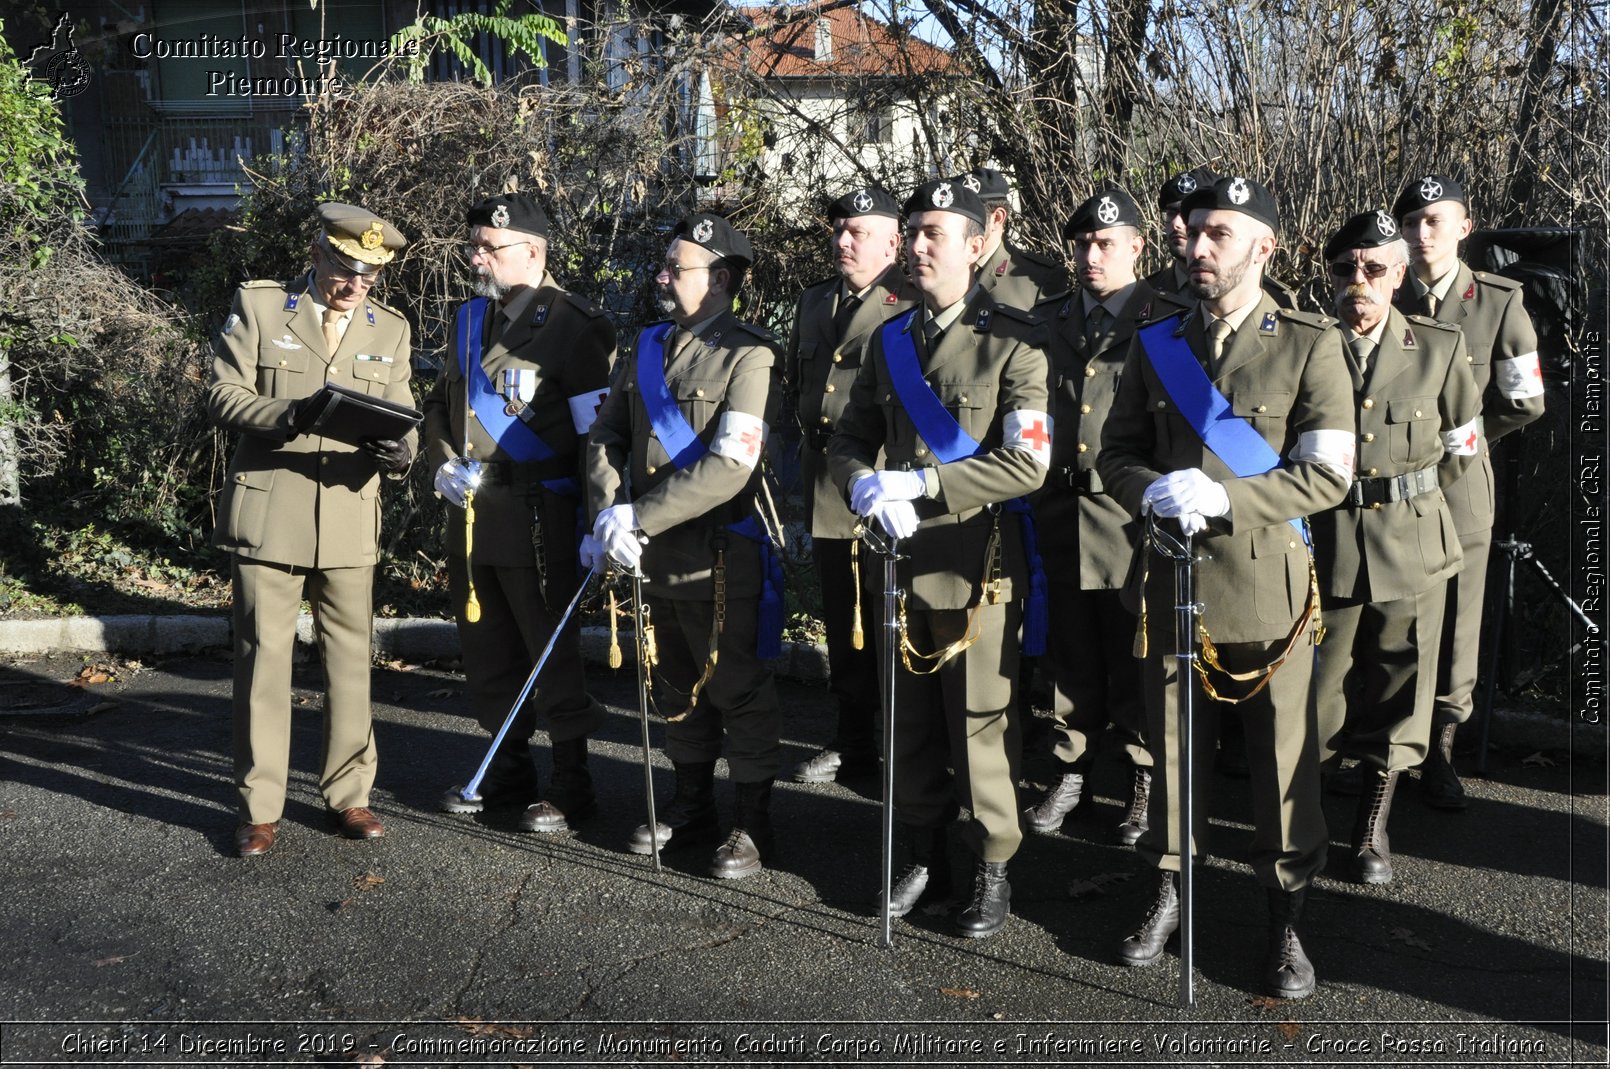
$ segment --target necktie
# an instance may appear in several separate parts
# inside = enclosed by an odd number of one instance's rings
[[[1098,305],[1090,310],[1086,318],[1086,334],[1087,346],[1090,352],[1094,353],[1097,348],[1098,341],[1103,331],[1106,314],[1104,306]]]
[[[1349,344],[1353,352],[1355,361],[1361,376],[1367,375],[1370,361],[1377,347],[1373,341],[1365,336],[1360,336],[1351,340]]]
[[[1435,317],[1438,305],[1438,299],[1435,294],[1428,291],[1425,296],[1425,301],[1428,317]]]
[[[1231,325],[1225,319],[1216,319],[1209,327],[1210,353],[1212,363],[1216,369],[1225,348],[1228,339],[1233,332]]]
[[[860,302],[860,298],[852,294],[840,296],[833,318],[834,331],[836,340],[842,340]]]
[[[322,323],[322,330],[328,354],[333,357],[339,347],[341,336],[339,325],[344,313],[334,309],[327,309],[323,312]]]

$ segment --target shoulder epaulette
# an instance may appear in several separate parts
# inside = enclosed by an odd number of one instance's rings
[[[1190,311],[1191,306],[1183,303],[1176,303],[1174,307],[1154,308],[1154,315],[1140,322],[1137,326],[1144,327],[1179,317]],[[1167,296],[1165,293],[1158,296]]]
[[[1065,270],[1064,265],[1043,254],[1019,249],[1014,249],[1015,256],[1040,267],[1059,272]]]
[[[1032,308],[1039,315],[1038,310],[1052,304],[1060,305],[1074,295],[1076,291],[1070,288],[1042,297]]]
[[[1295,309],[1282,308],[1276,309],[1276,314],[1281,318],[1319,329],[1327,329],[1338,322],[1335,318],[1329,317],[1316,313]]]
[[[251,280],[241,283],[240,289],[272,288],[286,288],[286,283],[274,280]]]
[[[591,300],[569,291],[562,291],[563,297],[578,310],[591,317],[597,318],[606,315],[605,311]]]
[[[405,319],[403,313],[396,309],[377,300],[369,299],[368,303],[375,308],[388,313],[400,319]]]
[[[998,304],[993,307],[995,314],[1019,320],[1030,325],[1035,325],[1045,322],[1044,317],[1030,310],[1008,305]]]
[[[1498,274],[1482,271],[1473,271],[1474,278],[1479,282],[1506,290],[1520,290],[1524,286],[1518,281]]]
[[[783,343],[778,336],[766,328],[759,325],[743,321],[735,321],[738,327],[750,333],[775,346],[779,346]]]
[[[1452,334],[1459,334],[1463,331],[1457,324],[1440,322],[1430,317],[1418,314],[1405,314],[1404,318],[1417,327],[1432,328]]]

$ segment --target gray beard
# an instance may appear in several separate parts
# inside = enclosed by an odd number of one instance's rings
[[[677,308],[676,302],[671,297],[665,296],[658,296],[653,303],[658,312],[667,317],[673,316]]]
[[[478,275],[472,285],[473,292],[478,296],[489,298],[500,301],[510,292],[511,287],[499,283],[487,275]]]

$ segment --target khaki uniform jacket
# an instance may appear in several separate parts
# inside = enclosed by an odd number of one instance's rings
[[[977,602],[989,538],[998,513],[1001,533],[1003,601],[1026,576],[1016,516],[986,507],[1033,492],[1045,480],[1045,463],[1023,448],[1003,448],[1003,417],[1021,408],[1046,413],[1048,404],[1045,324],[1030,312],[998,305],[988,293],[976,289],[960,317],[944,333],[931,353],[921,334],[921,310],[911,323],[925,380],[963,429],[984,447],[981,454],[940,465],[902,406],[889,374],[880,331],[876,332],[827,455],[832,478],[847,502],[851,484],[878,465],[881,449],[884,469],[925,469],[934,496],[913,501],[920,527],[900,548],[909,555],[913,609],[964,609]]]
[[[873,333],[887,320],[912,308],[920,297],[897,265],[891,265],[860,301],[840,338],[834,326],[836,296],[842,283],[837,277],[808,288],[799,297],[785,355],[785,384],[802,433],[801,462],[806,526],[813,537],[850,539],[857,520],[830,479],[826,461],[826,446],[844,409]]]
[[[1033,497],[1040,550],[1047,575],[1053,582],[1072,583],[1085,590],[1113,590],[1122,588],[1139,534],[1133,515],[1103,490],[1096,468],[1103,428],[1117,394],[1120,377],[1136,327],[1186,307],[1172,297],[1160,295],[1145,283],[1139,281],[1119,317],[1106,319],[1092,349],[1086,337],[1085,301],[1080,290],[1046,301],[1034,310],[1048,321],[1054,427],[1051,468],[1044,487]]]
[[[535,395],[525,406],[531,418],[507,429],[508,435],[528,435],[528,427],[558,455],[552,461],[515,463],[505,449],[468,410],[466,382],[462,374],[457,335],[454,331],[443,370],[424,406],[427,455],[433,469],[461,454],[493,465],[493,473],[475,493],[474,562],[486,566],[531,566],[535,561],[532,537],[533,516],[540,517],[545,558],[550,562],[575,561],[576,527],[580,498],[565,498],[541,487],[541,481],[569,477],[581,483],[583,446],[594,415],[606,396],[616,340],[615,331],[604,313],[591,302],[562,290],[550,275],[525,305],[519,322],[510,322],[490,347],[484,348],[480,359],[494,390],[500,390],[505,369],[530,369],[536,372]],[[448,524],[450,553],[464,556],[463,510],[451,509]],[[486,311],[489,318],[497,315],[495,301]]]
[[[248,559],[302,567],[333,568],[375,565],[379,556],[380,478],[371,457],[353,445],[305,434],[290,438],[290,402],[317,393],[328,381],[412,408],[410,327],[401,314],[371,299],[357,305],[336,353],[327,352],[319,315],[308,296],[311,274],[289,284],[270,281],[247,282],[236,292],[231,313],[218,340],[207,399],[209,416],[218,427],[241,434],[219,503],[214,545]],[[417,448],[417,432],[405,438],[411,453]]]
[[[978,266],[977,283],[992,296],[997,305],[1029,310],[1047,298],[1068,291],[1070,281],[1066,266],[1047,257],[1017,249],[1004,239],[996,250]]]
[[[1443,435],[1474,422],[1479,400],[1460,333],[1421,316],[1407,317],[1391,308],[1380,345],[1364,377],[1359,374],[1351,351],[1343,344],[1356,400],[1358,431],[1356,474],[1360,480],[1407,474],[1437,465],[1442,485],[1458,480],[1475,457],[1445,450]],[[1463,555],[1443,491],[1437,489],[1408,499],[1360,507],[1344,503],[1311,519],[1321,594],[1362,602],[1386,602],[1420,593],[1459,572]]]
[[[1116,401],[1105,425],[1098,469],[1108,490],[1130,514],[1138,516],[1144,490],[1163,473],[1197,467],[1225,486],[1231,506],[1230,517],[1216,519],[1195,539],[1197,596],[1205,606],[1203,622],[1218,643],[1270,642],[1286,638],[1306,602],[1309,584],[1307,547],[1287,520],[1326,510],[1341,501],[1350,482],[1346,474],[1322,462],[1292,459],[1303,433],[1321,431],[1355,434],[1351,386],[1339,334],[1324,317],[1281,309],[1266,293],[1227,345],[1211,381],[1230,403],[1235,415],[1245,418],[1284,461],[1270,472],[1237,479],[1224,462],[1207,450],[1166,391],[1136,337],[1123,373]],[[1173,319],[1200,361],[1210,350],[1200,313],[1196,308]]]
[[[590,519],[610,505],[633,504],[640,528],[649,538],[641,563],[655,597],[708,600],[714,597],[712,575],[718,538],[726,543],[727,596],[737,598],[758,596],[761,585],[759,548],[753,542],[721,529],[752,515],[760,485],[759,457],[764,443],[754,443],[756,465],[711,451],[684,469],[675,469],[653,430],[637,384],[637,341],[620,362],[614,385],[590,433],[586,449],[587,497]],[[673,339],[667,338],[665,381],[681,413],[708,448],[725,412],[742,412],[773,425],[781,391],[773,388],[779,364],[776,338],[759,328],[739,321],[728,310],[676,351]]]
[[[1529,397],[1512,396],[1529,390],[1504,390],[1497,362],[1536,355],[1538,346],[1534,327],[1522,304],[1521,284],[1501,276],[1472,270],[1460,262],[1453,284],[1432,318],[1463,330],[1472,374],[1481,398],[1483,436],[1478,448],[1478,459],[1462,478],[1444,486],[1457,529],[1463,535],[1490,528],[1494,520],[1495,484],[1490,457],[1490,444],[1542,416],[1545,400],[1541,392]],[[1416,294],[1412,282],[1407,278],[1394,297],[1395,306],[1406,314],[1424,315],[1427,306],[1424,298]]]

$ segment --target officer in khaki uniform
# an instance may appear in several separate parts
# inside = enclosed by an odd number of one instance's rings
[[[1010,912],[1006,865],[1021,843],[1015,785],[1020,758],[1020,728],[1015,698],[1021,604],[1032,586],[1020,514],[1002,506],[1041,486],[1049,463],[1051,441],[1043,325],[1032,313],[999,305],[975,280],[987,213],[978,197],[958,181],[931,181],[906,201],[908,262],[923,304],[876,331],[829,449],[831,475],[857,513],[901,541],[904,639],[894,686],[894,805],[912,861],[894,886],[889,909],[898,916],[949,889],[946,830],[963,803],[973,814],[961,834],[976,859],[972,895],[955,918],[960,934],[978,938],[999,932]],[[958,433],[967,437],[952,459],[937,455]]]
[[[1006,238],[1010,207],[1011,188],[1005,176],[998,170],[981,167],[950,179],[974,192],[986,207],[985,248],[977,270],[977,282],[999,305],[1028,310],[1048,297],[1065,292],[1069,286],[1066,266],[1048,257],[1016,248]]]
[[[310,401],[328,382],[412,407],[409,324],[400,314],[366,296],[382,268],[407,241],[393,226],[357,206],[327,202],[317,208],[321,230],[310,246],[312,270],[293,282],[248,281],[238,290],[218,343],[207,397],[209,416],[218,427],[240,434],[219,505],[214,544],[232,554],[234,669],[234,764],[242,811],[235,844],[242,857],[262,854],[272,846],[283,809],[289,772],[291,668],[297,617],[304,592],[309,600],[326,674],[324,756],[319,785],[328,809],[345,836],[378,838],[385,830],[367,806],[377,763],[369,703],[373,573],[379,556],[380,474],[399,475],[408,468],[416,439],[367,441],[362,448],[308,433],[319,411]]]
[[[1033,832],[1050,833],[1089,801],[1086,779],[1101,737],[1109,722],[1132,770],[1129,806],[1116,831],[1121,842],[1132,845],[1146,828],[1152,759],[1145,743],[1139,667],[1130,651],[1136,618],[1121,603],[1120,592],[1133,557],[1137,529],[1133,517],[1106,492],[1096,467],[1102,433],[1136,326],[1184,307],[1136,278],[1135,265],[1144,245],[1139,208],[1127,192],[1109,187],[1085,200],[1069,218],[1063,237],[1071,244],[1081,289],[1046,301],[1034,310],[1050,324],[1049,358],[1055,423],[1052,462],[1045,486],[1033,497],[1040,547],[1050,585],[1051,624],[1045,665],[1053,681],[1054,753],[1061,771],[1056,786],[1036,805],[1024,811],[1024,822]]]
[[[1464,189],[1451,177],[1433,174],[1408,182],[1393,206],[1393,214],[1408,244],[1412,271],[1397,293],[1395,303],[1404,313],[1425,315],[1463,331],[1473,377],[1481,399],[1477,458],[1460,477],[1444,487],[1465,558],[1463,569],[1449,584],[1437,674],[1437,690],[1432,725],[1433,740],[1421,777],[1422,798],[1435,809],[1465,809],[1466,795],[1451,762],[1456,727],[1471,718],[1495,503],[1495,479],[1490,457],[1492,443],[1542,416],[1545,398],[1534,327],[1523,306],[1520,284],[1503,276],[1473,271],[1458,258],[1458,245],[1473,229]]]
[[[1387,823],[1399,773],[1423,760],[1428,743],[1435,684],[1435,660],[1449,578],[1458,572],[1463,556],[1442,486],[1460,478],[1476,454],[1478,397],[1461,332],[1421,316],[1405,316],[1390,305],[1407,269],[1407,249],[1392,215],[1382,211],[1353,215],[1324,246],[1358,410],[1357,476],[1341,506],[1311,518],[1327,636],[1317,652],[1313,695],[1326,758],[1343,751],[1360,757],[1366,775],[1352,836],[1353,857],[1360,881],[1380,885],[1393,877]]]
[[[772,852],[770,796],[781,761],[781,714],[770,668],[757,654],[763,639],[773,643],[782,608],[766,521],[756,524],[762,451],[780,391],[772,389],[779,357],[774,337],[736,318],[731,308],[753,256],[749,240],[721,216],[697,212],[678,223],[656,279],[661,304],[672,320],[644,328],[622,363],[587,444],[587,491],[597,545],[587,563],[601,563],[603,554],[646,575],[644,590],[657,638],[656,697],[668,712],[664,744],[675,769],[675,794],[669,806],[658,809],[658,828],[638,827],[628,846],[633,852],[651,853],[655,840],[672,849],[710,840],[718,833],[713,770],[724,749],[738,801],[732,830],[711,859],[711,876],[738,879],[758,872]]]
[[[1314,989],[1314,973],[1297,934],[1308,885],[1324,864],[1327,832],[1320,804],[1319,741],[1308,697],[1312,666],[1312,563],[1302,532],[1289,521],[1338,504],[1352,480],[1354,435],[1351,389],[1338,333],[1325,318],[1282,309],[1260,288],[1260,272],[1274,251],[1278,220],[1274,199],[1262,185],[1237,175],[1193,193],[1183,202],[1190,233],[1187,252],[1197,304],[1192,310],[1143,327],[1136,335],[1105,430],[1097,468],[1109,492],[1136,517],[1151,513],[1193,535],[1197,600],[1220,667],[1209,670],[1212,692],[1196,678],[1195,829],[1180,827],[1177,663],[1173,646],[1174,565],[1144,543],[1136,568],[1147,647],[1144,682],[1148,737],[1155,761],[1149,830],[1138,841],[1142,854],[1163,870],[1156,898],[1142,925],[1120,945],[1122,963],[1147,966],[1157,961],[1180,919],[1174,872],[1206,833],[1209,741],[1220,713],[1242,719],[1249,761],[1254,830],[1250,861],[1269,898],[1269,940],[1264,982],[1276,997],[1304,997]],[[1209,450],[1195,428],[1192,399],[1213,388],[1246,434],[1237,449]],[[1258,674],[1274,666],[1272,677],[1232,680],[1227,673]],[[1224,420],[1208,418],[1216,437]]]
[[[582,444],[605,397],[616,332],[598,306],[563,289],[546,270],[549,222],[538,201],[524,194],[506,194],[484,199],[467,211],[468,255],[479,296],[458,309],[444,371],[425,405],[426,446],[439,493],[449,502],[449,575],[464,664],[477,720],[490,734],[499,729],[579,585],[577,546],[580,530]],[[456,787],[444,793],[439,806],[447,812],[474,813],[488,806],[525,806],[518,826],[527,831],[562,832],[597,809],[587,761],[587,737],[603,722],[604,709],[587,695],[577,620],[563,631],[528,701],[516,717],[476,794],[467,797]],[[539,715],[548,722],[554,773],[541,799],[529,744]]]
[[[1221,177],[1208,167],[1197,167],[1177,174],[1163,183],[1159,190],[1158,204],[1166,247],[1171,256],[1171,262],[1144,279],[1160,294],[1189,296],[1189,276],[1186,260],[1187,225],[1181,206],[1185,198],[1200,188],[1210,188]],[[1299,307],[1297,295],[1294,290],[1266,272],[1261,285],[1280,307],[1291,309]]]
[[[801,462],[806,524],[812,538],[812,552],[822,596],[831,689],[837,708],[837,731],[828,746],[794,768],[793,779],[802,782],[830,782],[842,773],[877,769],[880,714],[876,653],[871,642],[856,650],[851,637],[856,593],[852,565],[853,530],[857,521],[829,476],[825,453],[874,331],[886,320],[911,309],[918,297],[897,263],[901,237],[899,205],[888,192],[873,186],[849,191],[829,205],[830,245],[838,269],[834,277],[804,290],[798,301],[785,354],[785,405],[796,414],[801,433]]]

